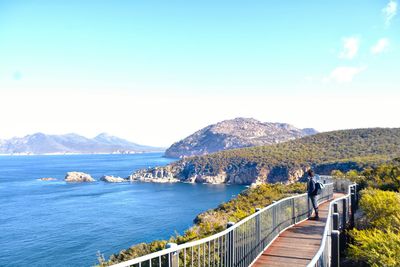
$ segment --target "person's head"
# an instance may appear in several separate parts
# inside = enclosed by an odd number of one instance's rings
[[[307,171],[308,177],[312,178],[310,177],[314,177],[314,171],[311,169],[310,169]]]

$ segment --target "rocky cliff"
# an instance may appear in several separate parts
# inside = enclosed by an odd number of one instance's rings
[[[158,167],[140,170],[132,174],[127,178],[131,181],[152,182],[160,183],[183,182],[191,183],[228,184],[236,184],[247,185],[265,183],[275,183],[279,182],[286,183],[290,183],[298,181],[304,174],[308,167],[289,168],[282,166],[278,166],[270,168],[266,167],[261,167],[254,163],[249,163],[239,168],[231,168],[220,170],[216,173],[197,171],[195,166],[191,163],[182,159],[178,164],[174,164],[163,167]]]
[[[164,154],[168,157],[177,157],[199,155],[207,154],[223,150],[254,146],[258,146],[278,143],[317,133],[314,129],[299,129],[284,123],[264,123],[251,118],[237,118],[232,120],[226,120],[206,127],[200,130],[180,141],[173,144]]]

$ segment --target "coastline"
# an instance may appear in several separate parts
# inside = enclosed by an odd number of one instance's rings
[[[113,153],[105,152],[85,153],[78,153],[70,152],[64,153],[60,152],[50,153],[43,153],[39,154],[29,153],[18,153],[8,154],[0,153],[0,156],[50,156],[69,155],[130,155],[141,154],[158,153],[162,153],[166,151],[139,151],[137,152],[119,153],[111,152]],[[168,158],[170,157],[165,157]]]

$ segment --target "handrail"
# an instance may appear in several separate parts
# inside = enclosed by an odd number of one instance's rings
[[[134,265],[141,266],[187,266],[187,262],[191,263],[191,266],[210,266],[211,261],[215,264],[223,266],[248,266],[265,250],[282,231],[298,223],[307,219],[311,214],[311,205],[306,193],[284,198],[261,209],[228,228],[218,233],[208,237],[179,245],[176,245],[166,249],[113,265],[113,267],[125,267]],[[327,201],[333,197],[334,183],[326,183],[323,192],[319,196],[318,202]],[[206,264],[207,259],[209,264]]]

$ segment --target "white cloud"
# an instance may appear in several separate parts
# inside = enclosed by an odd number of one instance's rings
[[[360,73],[367,69],[367,67],[353,67],[341,66],[343,67],[338,67],[336,68],[331,72],[329,76],[324,78],[323,81],[324,82],[334,81],[338,83],[345,83],[352,82],[355,76]]]
[[[382,12],[384,16],[385,20],[386,26],[389,26],[391,23],[392,19],[396,16],[397,12],[397,2],[393,0],[390,0],[388,4],[387,4],[385,8],[383,8]]]
[[[360,43],[360,42],[359,38],[355,37],[345,37],[347,38],[343,38],[342,43],[343,41],[343,48],[339,55],[339,58],[346,59],[353,59],[357,54],[359,49]]]
[[[389,39],[387,38],[381,38],[383,39],[379,39],[377,43],[373,46],[371,48],[371,53],[377,55],[375,54],[379,54],[383,52],[388,48],[389,44]]]

